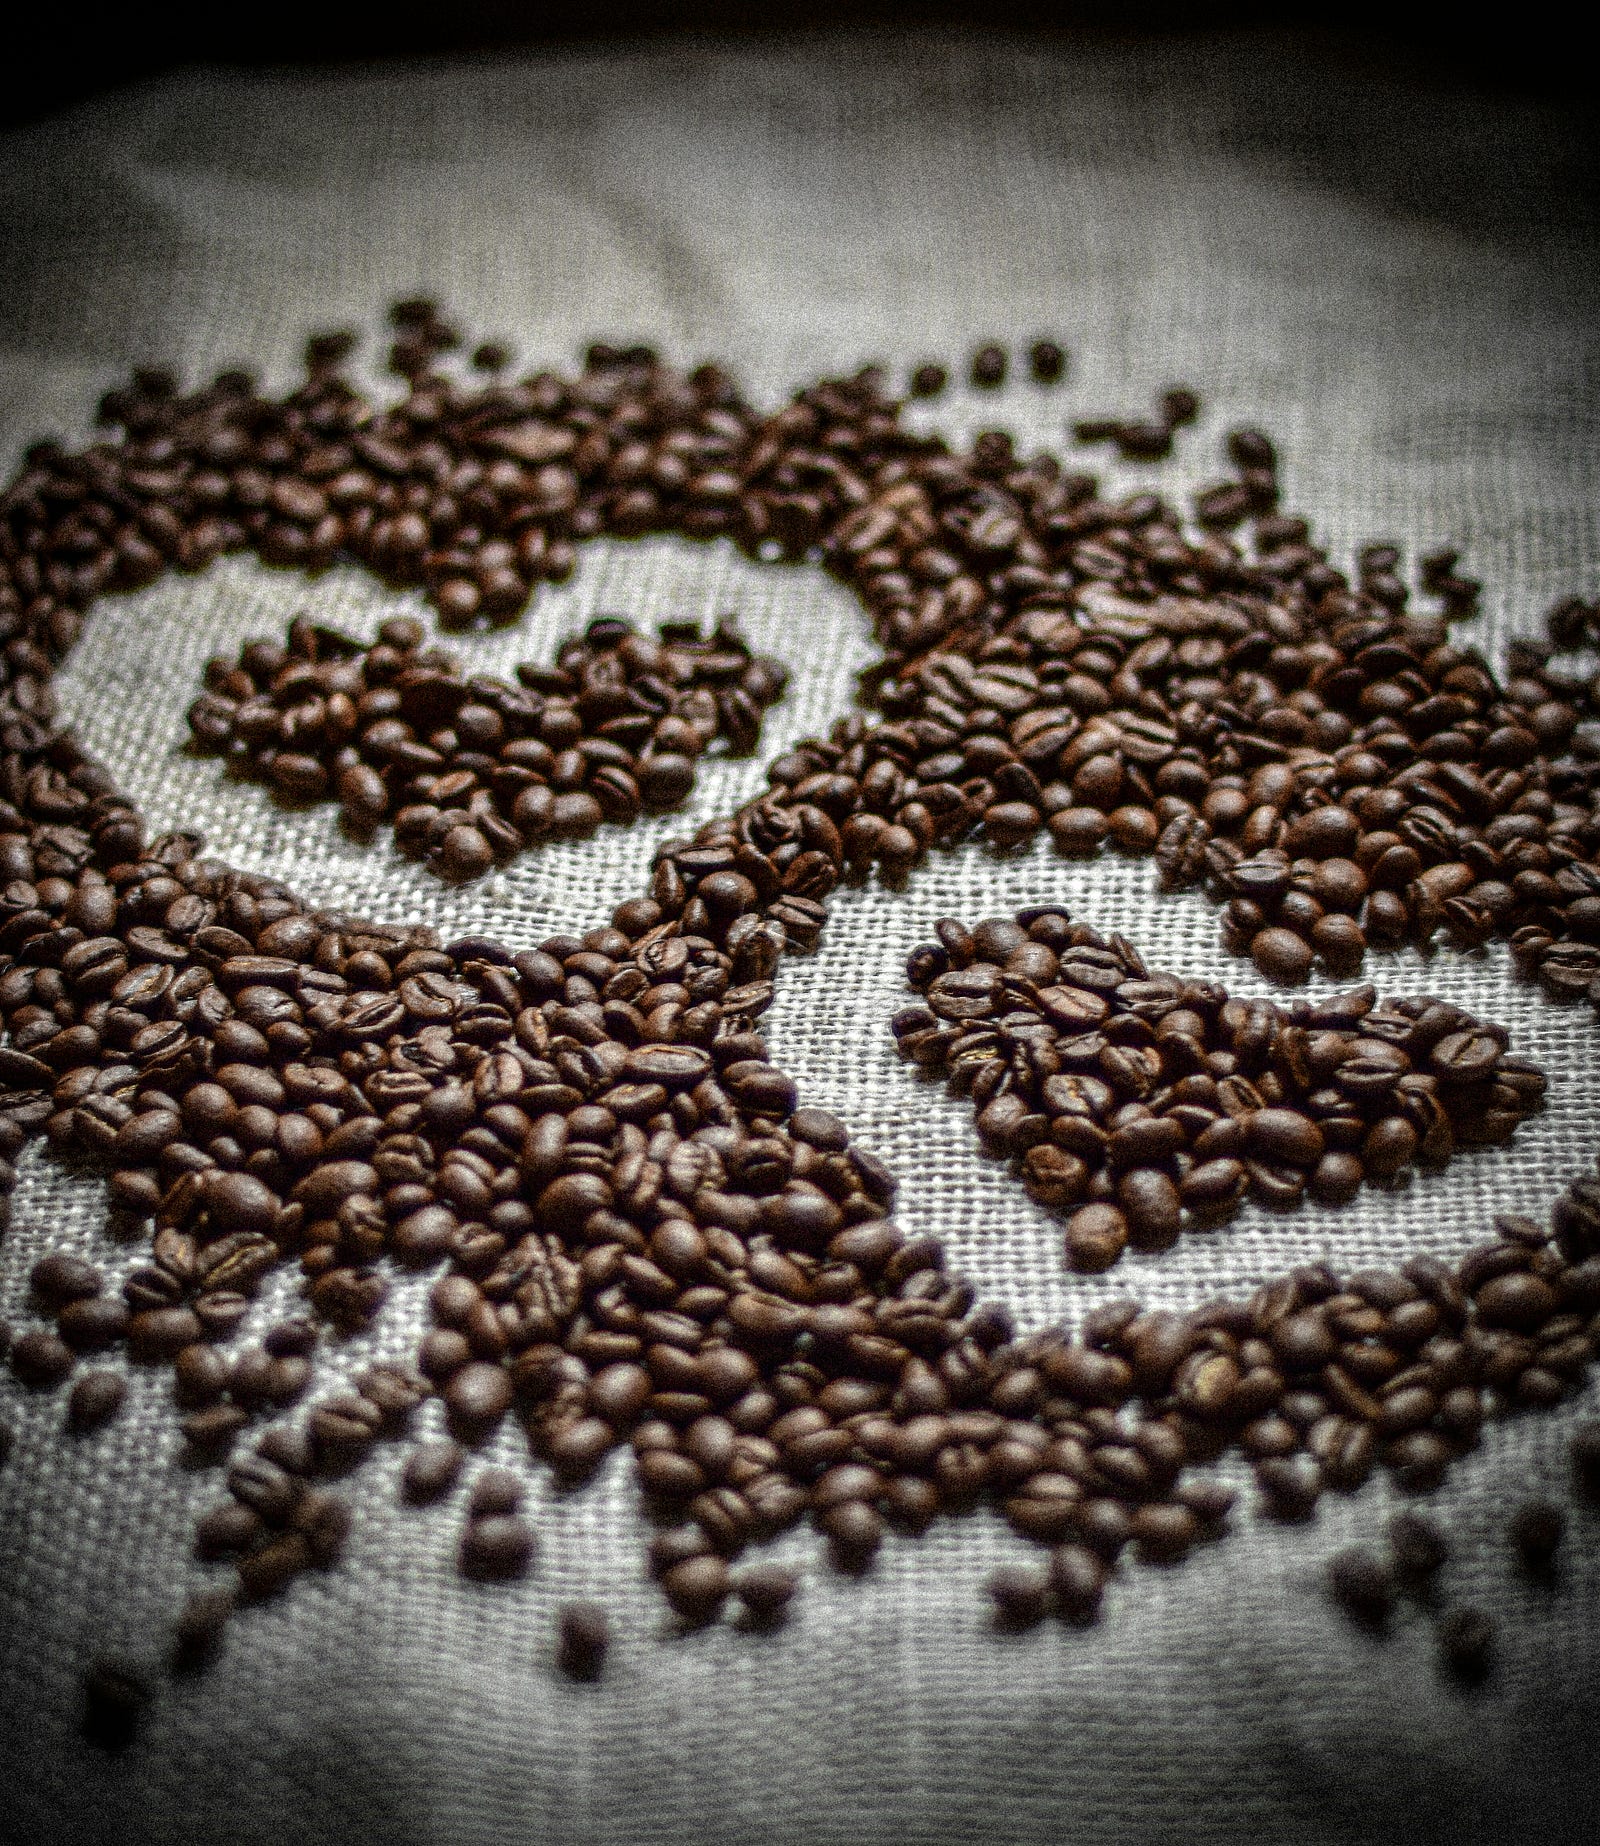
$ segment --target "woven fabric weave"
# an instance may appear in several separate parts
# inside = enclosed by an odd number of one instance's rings
[[[1339,559],[1380,536],[1416,552],[1451,541],[1487,589],[1474,640],[1494,658],[1560,593],[1592,590],[1599,559],[1594,235],[1578,126],[1552,108],[1430,90],[1268,39],[1091,49],[888,35],[563,52],[521,62],[322,76],[184,75],[10,137],[0,167],[0,448],[7,468],[41,434],[83,440],[96,396],[131,365],[161,358],[191,380],[243,358],[283,386],[310,329],[373,322],[391,296],[426,288],[476,334],[506,336],[526,365],[570,365],[590,337],[649,338],[675,359],[719,358],[764,403],[819,375],[1057,332],[1073,353],[1067,385],[955,392],[913,419],[960,437],[1005,425],[1024,449],[1063,445],[1072,415],[1138,409],[1179,378],[1201,388],[1206,411],[1171,463],[1106,473],[1178,493],[1215,476],[1220,431],[1249,418],[1280,439],[1288,494]],[[240,1618],[205,1682],[164,1687],[137,1748],[108,1761],[75,1737],[78,1674],[98,1654],[155,1660],[182,1597],[204,1578],[188,1535],[217,1478],[183,1468],[169,1379],[135,1369],[124,1415],[94,1437],[65,1437],[61,1401],[0,1384],[16,1443],[0,1485],[0,1831],[24,1841],[670,1842],[1285,1841],[1590,1837],[1600,1739],[1600,1515],[1578,1513],[1556,1587],[1521,1582],[1503,1537],[1510,1504],[1563,1486],[1566,1432],[1600,1397],[1493,1428],[1436,1499],[1453,1539],[1447,1592],[1500,1618],[1495,1679],[1470,1696],[1439,1683],[1425,1615],[1378,1642],[1342,1621],[1319,1587],[1328,1553],[1376,1530],[1397,1496],[1376,1481],[1300,1529],[1270,1526],[1244,1500],[1232,1535],[1175,1570],[1125,1565],[1097,1630],[993,1634],[983,1579],[1028,1548],[988,1513],[892,1542],[862,1582],[832,1577],[803,1533],[780,1543],[808,1580],[783,1633],[675,1635],[643,1570],[643,1526],[623,1456],[582,1493],[559,1497],[506,1430],[480,1460],[523,1469],[542,1543],[534,1573],[512,1588],[464,1585],[452,1568],[462,1496],[423,1512],[397,1505],[398,1453],[381,1453],[350,1484],[358,1518],[345,1565]],[[898,1174],[902,1224],[944,1238],[954,1263],[1031,1330],[1126,1293],[1183,1307],[1325,1254],[1340,1267],[1463,1251],[1502,1209],[1541,1212],[1600,1144],[1600,1027],[1515,982],[1505,951],[1373,957],[1368,973],[1388,993],[1432,991],[1500,1021],[1551,1074],[1550,1107],[1503,1148],[1339,1210],[1245,1211],[1227,1228],[1090,1279],[1065,1272],[1057,1223],[977,1149],[969,1110],[897,1063],[886,1022],[904,1001],[903,956],[942,914],[972,920],[1047,899],[1137,942],[1149,962],[1266,993],[1253,968],[1224,957],[1204,901],[1159,893],[1151,864],[970,849],[935,857],[904,892],[841,893],[816,956],[784,964],[766,1029],[776,1060]],[[555,929],[587,929],[646,884],[651,851],[680,817],[529,855],[477,887],[451,892],[386,846],[352,846],[325,809],[292,815],[178,749],[204,660],[305,610],[363,636],[416,601],[343,569],[314,584],[237,559],[100,606],[58,681],[67,716],[157,826],[200,827],[217,856],[286,879],[314,902],[530,946]],[[795,674],[753,761],[705,763],[691,814],[720,814],[762,787],[762,761],[843,711],[871,650],[860,610],[815,568],[755,565],[722,544],[600,542],[508,632],[458,644],[471,667],[505,672],[604,609],[649,622],[730,611]],[[137,1259],[105,1241],[103,1184],[30,1150],[0,1255],[0,1315],[27,1324],[27,1271],[47,1248],[91,1253],[115,1283]],[[551,1671],[554,1610],[581,1592],[613,1616],[613,1662],[599,1686],[569,1686]],[[375,1329],[336,1348],[322,1381],[415,1344],[426,1283],[400,1279]],[[293,1295],[276,1277],[244,1329],[257,1334]]]

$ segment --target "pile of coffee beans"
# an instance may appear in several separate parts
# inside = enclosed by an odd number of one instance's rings
[[[18,1383],[46,1392],[97,1350],[170,1366],[195,1463],[223,1467],[227,1494],[198,1523],[196,1551],[236,1574],[181,1617],[177,1649],[209,1657],[231,1610],[338,1556],[350,1509],[331,1489],[438,1396],[451,1432],[404,1464],[407,1499],[443,1499],[507,1418],[564,1484],[626,1445],[654,1523],[650,1568],[682,1623],[777,1621],[795,1584],[744,1554],[804,1519],[842,1571],[867,1569],[884,1535],[989,1500],[1051,1563],[996,1590],[1003,1619],[1092,1619],[1125,1554],[1168,1565],[1225,1527],[1232,1496],[1196,1469],[1233,1448],[1251,1459],[1266,1511],[1293,1520],[1383,1466],[1411,1491],[1435,1487],[1492,1414],[1554,1406],[1580,1385],[1600,1340],[1600,1183],[1574,1181],[1545,1224],[1510,1216],[1458,1264],[1417,1257],[1343,1276],[1317,1263],[1184,1315],[1122,1302],[1028,1337],[891,1219],[893,1178],[773,1063],[759,1028],[782,954],[813,949],[841,880],[901,881],[938,845],[1020,846],[1045,828],[1066,853],[1153,852],[1169,886],[1202,885],[1224,903],[1226,938],[1280,980],[1357,964],[1366,945],[1502,934],[1551,998],[1600,997],[1600,708],[1593,683],[1553,661],[1594,619],[1563,604],[1546,645],[1522,644],[1505,685],[1446,629],[1471,601],[1451,563],[1424,574],[1439,612],[1414,612],[1392,547],[1343,572],[1282,512],[1272,445],[1252,430],[1228,439],[1239,495],[1187,522],[1156,493],[1106,500],[1096,482],[989,430],[966,452],[906,429],[877,369],[811,386],[771,414],[750,407],[714,365],[681,375],[644,349],[593,348],[579,376],[460,382],[438,368],[454,336],[426,302],[396,310],[402,401],[375,407],[339,372],[347,341],[314,341],[304,384],[275,400],[235,372],[190,395],[148,372],[101,406],[120,434],[77,452],[36,446],[0,504],[0,1161],[37,1136],[108,1173],[113,1231],[145,1256],[119,1290],[55,1263],[9,1353]],[[282,885],[212,860],[192,833],[157,836],[58,720],[51,677],[96,596],[240,550],[311,572],[341,557],[427,592],[446,626],[514,617],[535,580],[566,575],[584,538],[660,531],[730,539],[755,558],[813,558],[861,596],[883,651],[858,711],[777,758],[766,794],[660,848],[648,892],[533,949],[312,909]],[[313,1389],[329,1338],[382,1312],[389,1263],[431,1271],[430,1325],[410,1362],[377,1364],[332,1394]],[[538,1570],[536,1535],[501,1479],[471,1489],[458,1556],[470,1576]],[[1452,1128],[1518,1114],[1537,1083],[1469,1020],[1422,1046],[1425,1014],[1374,1004],[1358,1021],[1403,1020],[1424,1063],[1452,1036],[1497,1058],[1484,1109],[1439,1107]],[[238,1329],[266,1274],[295,1269],[307,1307],[239,1350]],[[1209,1061],[1306,1024],[1238,1018],[1221,1000],[1191,1037]],[[1133,1004],[1107,1046],[1139,1053],[1148,1024]],[[1118,978],[1148,979],[1110,938]],[[584,661],[631,645],[604,629]],[[1395,1110],[1425,1141],[1435,1115]]]
[[[207,690],[187,713],[195,749],[221,755],[233,773],[266,783],[286,803],[338,799],[344,826],[361,839],[389,820],[399,846],[451,881],[471,880],[536,843],[587,838],[605,821],[622,824],[681,804],[694,787],[696,758],[719,737],[739,755],[755,749],[764,710],[781,694],[788,673],[776,660],[754,658],[730,617],[706,640],[692,621],[665,624],[655,642],[618,617],[598,617],[559,650],[554,666],[521,665],[516,686],[488,676],[465,676],[452,655],[423,647],[424,629],[411,617],[388,620],[371,648],[301,617],[290,624],[284,644],[250,640],[234,664],[217,658],[206,667]]]
[[[1547,1080],[1532,1062],[1506,1053],[1506,1033],[1436,999],[1379,1002],[1371,986],[1290,1008],[1231,999],[1222,987],[1149,972],[1134,945],[1071,920],[1060,908],[1041,907],[967,927],[950,919],[935,924],[937,940],[911,951],[906,974],[926,1003],[901,1010],[891,1022],[901,1054],[971,1099],[984,1147],[1014,1160],[1031,1197],[1069,1213],[1065,1249],[1074,1269],[1103,1271],[1127,1248],[1165,1250],[1187,1229],[1210,1227],[1230,1217],[1248,1196],[1272,1207],[1294,1207],[1306,1197],[1344,1204],[1368,1181],[1392,1181],[1416,1162],[1439,1167],[1460,1147],[1505,1143],[1526,1114],[1541,1107]]]

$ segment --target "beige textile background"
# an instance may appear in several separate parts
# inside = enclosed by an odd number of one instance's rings
[[[1112,469],[1115,481],[1195,486],[1212,474],[1227,423],[1253,417],[1281,439],[1289,497],[1339,555],[1380,536],[1417,551],[1452,540],[1487,587],[1476,639],[1494,656],[1559,593],[1596,589],[1596,244],[1578,124],[1549,107],[1429,89],[1271,38],[1086,49],[884,34],[731,46],[678,44],[391,73],[178,77],[10,137],[0,152],[0,462],[46,432],[83,440],[96,396],[129,365],[161,358],[191,379],[242,358],[283,386],[310,327],[373,323],[389,297],[422,288],[530,365],[570,364],[590,337],[651,338],[677,359],[723,358],[762,402],[818,374],[1057,332],[1073,351],[1067,386],[955,393],[924,417],[959,435],[1004,423],[1024,447],[1061,444],[1072,415],[1138,408],[1179,378],[1201,388],[1207,410],[1163,469]],[[531,1477],[541,1558],[522,1585],[464,1586],[450,1566],[465,1488],[425,1513],[397,1508],[395,1452],[356,1477],[358,1520],[346,1566],[241,1619],[206,1683],[164,1688],[140,1746],[113,1762],[73,1738],[77,1675],[96,1653],[154,1660],[197,1566],[186,1538],[217,1477],[183,1470],[167,1378],[136,1373],[122,1418],[90,1439],[63,1437],[61,1397],[32,1398],[0,1374],[0,1412],[18,1438],[0,1485],[0,1835],[21,1841],[868,1842],[1592,1839],[1600,1753],[1600,1515],[1579,1515],[1556,1588],[1530,1589],[1511,1570],[1501,1528],[1510,1498],[1560,1489],[1572,1408],[1493,1430],[1436,1501],[1456,1544],[1446,1588],[1502,1620],[1495,1682],[1470,1697],[1438,1684],[1428,1620],[1408,1615],[1382,1644],[1349,1629],[1319,1592],[1320,1564],[1339,1543],[1374,1535],[1394,1496],[1378,1481],[1291,1531],[1257,1521],[1246,1494],[1233,1536],[1175,1571],[1125,1565],[1097,1631],[989,1632],[983,1578],[1027,1549],[987,1514],[891,1543],[866,1581],[831,1578],[804,1534],[783,1541],[808,1581],[785,1633],[673,1635],[643,1571],[641,1522],[622,1457],[574,1497]],[[1151,866],[967,852],[938,858],[906,892],[842,895],[817,956],[785,967],[767,1030],[777,1058],[901,1177],[901,1221],[946,1238],[955,1262],[1033,1328],[1126,1292],[1182,1306],[1323,1254],[1346,1266],[1468,1247],[1498,1209],[1541,1210],[1600,1144],[1600,1033],[1589,1010],[1556,1010],[1514,982],[1502,951],[1376,960],[1387,991],[1436,991],[1503,1020],[1552,1074],[1551,1107],[1504,1149],[1339,1212],[1262,1213],[1097,1279],[1067,1277],[1055,1227],[974,1144],[968,1109],[908,1075],[889,1049],[904,954],[942,913],[972,919],[1050,897],[1138,942],[1150,961],[1264,989],[1220,951],[1206,904],[1157,894]],[[322,814],[290,816],[175,751],[203,659],[306,608],[363,633],[412,601],[341,570],[315,586],[237,560],[105,605],[61,677],[68,714],[157,824],[203,826],[214,850],[324,902],[532,943],[637,893],[669,820],[528,858],[468,893],[451,893],[385,849],[356,851]],[[796,671],[754,763],[707,765],[692,810],[709,817],[761,786],[760,760],[842,710],[869,646],[852,601],[810,567],[757,567],[721,545],[601,543],[507,635],[462,644],[469,661],[502,671],[601,609],[652,620],[732,610]],[[49,1246],[92,1250],[118,1280],[133,1258],[104,1243],[100,1183],[29,1153],[0,1255],[0,1314],[25,1325],[27,1268]],[[617,1635],[600,1687],[561,1684],[549,1669],[552,1612],[573,1592],[604,1601]],[[402,1280],[376,1330],[336,1351],[322,1377],[406,1351],[421,1323],[421,1287]],[[291,1299],[276,1283],[246,1333]],[[527,1465],[508,1433],[485,1459]]]

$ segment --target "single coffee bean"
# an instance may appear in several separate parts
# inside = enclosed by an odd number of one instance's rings
[[[227,1589],[195,1592],[189,1599],[175,1622],[171,1664],[174,1671],[180,1673],[199,1673],[214,1660],[220,1650],[226,1624],[235,1606],[234,1592]]]
[[[127,1749],[134,1741],[149,1698],[148,1688],[142,1677],[123,1663],[102,1660],[94,1664],[86,1674],[83,1685],[82,1735],[95,1747],[114,1753]]]
[[[12,1371],[21,1383],[33,1389],[49,1389],[61,1383],[73,1368],[74,1360],[72,1349],[55,1333],[35,1329],[18,1336],[12,1341],[9,1357]]]
[[[1509,1534],[1513,1548],[1524,1570],[1535,1577],[1551,1574],[1565,1529],[1566,1520],[1561,1508],[1551,1501],[1535,1500],[1526,1502],[1515,1511],[1510,1522]]]
[[[1066,369],[1066,353],[1056,341],[1042,338],[1032,343],[1029,350],[1029,362],[1032,375],[1037,382],[1044,384],[1054,384],[1060,380]]]
[[[1381,1629],[1387,1621],[1394,1599],[1393,1582],[1381,1559],[1361,1548],[1351,1548],[1336,1554],[1328,1565],[1328,1580],[1331,1593],[1353,1620],[1369,1628]]]
[[[1437,1633],[1441,1669],[1448,1676],[1464,1684],[1473,1684],[1483,1681],[1493,1665],[1494,1631],[1491,1619],[1482,1611],[1464,1606],[1446,1611],[1440,1618]]]
[[[730,1583],[728,1568],[721,1558],[704,1553],[674,1565],[661,1577],[661,1588],[674,1609],[685,1622],[691,1625],[702,1625],[715,1617],[729,1591]]]
[[[534,1533],[525,1521],[518,1515],[492,1515],[470,1520],[461,1541],[459,1559],[461,1573],[472,1580],[497,1581],[523,1576],[531,1564],[535,1549]]]
[[[974,353],[971,365],[971,382],[981,388],[994,388],[1004,382],[1007,366],[1007,354],[1002,346],[993,343],[980,346]]]
[[[557,1663],[562,1672],[573,1679],[592,1680],[600,1676],[609,1646],[609,1624],[603,1608],[593,1602],[573,1602],[563,1605],[558,1615]]]
[[[404,1499],[414,1504],[426,1504],[438,1499],[448,1492],[459,1477],[465,1461],[465,1451],[453,1441],[441,1439],[419,1443],[407,1459],[401,1474],[401,1492]]]
[[[99,1428],[116,1416],[126,1398],[126,1381],[122,1373],[97,1367],[82,1374],[75,1382],[68,1399],[68,1425],[75,1433],[85,1433]]]
[[[487,1469],[474,1482],[469,1504],[469,1516],[473,1518],[514,1513],[520,1508],[523,1497],[523,1487],[518,1477],[506,1469]]]
[[[1395,1515],[1389,1522],[1387,1531],[1395,1575],[1401,1583],[1414,1590],[1426,1589],[1449,1555],[1448,1545],[1438,1524],[1425,1515],[1409,1509]]]
[[[1600,1504],[1600,1423],[1581,1424],[1571,1435],[1569,1447],[1574,1483],[1583,1498]]]
[[[1081,1624],[1093,1623],[1099,1616],[1107,1574],[1105,1563],[1096,1552],[1081,1544],[1070,1543],[1059,1546],[1052,1552],[1049,1569],[1050,1586],[1061,1614],[1067,1620]]]
[[[793,1570],[774,1564],[758,1564],[747,1567],[734,1578],[731,1585],[733,1592],[743,1604],[751,1620],[756,1623],[776,1623],[782,1619],[798,1587],[798,1576]]]
[[[996,1626],[1016,1631],[1034,1626],[1048,1613],[1050,1598],[1050,1576],[1043,1566],[1031,1564],[1004,1566],[990,1576],[987,1588],[995,1607]]]

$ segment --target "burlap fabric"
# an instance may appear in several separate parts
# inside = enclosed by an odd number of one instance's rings
[[[392,74],[178,78],[11,137],[0,160],[0,364],[4,465],[43,432],[82,438],[95,397],[130,364],[162,357],[191,379],[243,358],[285,383],[308,327],[369,322],[388,297],[422,287],[533,363],[569,364],[589,337],[652,338],[674,357],[721,357],[766,401],[816,374],[1059,330],[1074,353],[1065,390],[957,391],[932,414],[956,434],[1004,423],[1024,445],[1062,443],[1070,415],[1135,408],[1180,377],[1207,396],[1174,464],[1115,476],[1192,487],[1214,471],[1220,430],[1250,416],[1282,438],[1289,495],[1339,556],[1380,535],[1419,549],[1453,539],[1488,587],[1476,638],[1494,657],[1558,593],[1595,587],[1595,245],[1576,124],[1547,109],[1427,90],[1268,41],[1080,51],[887,35],[733,48],[674,46]],[[642,1527],[624,1457],[568,1499],[534,1476],[539,1565],[513,1588],[464,1586],[451,1568],[462,1496],[422,1514],[397,1507],[394,1452],[356,1477],[357,1524],[347,1565],[240,1619],[208,1680],[164,1690],[139,1747],[108,1761],[74,1737],[79,1672],[98,1653],[156,1660],[172,1613],[199,1580],[187,1537],[217,1478],[182,1468],[168,1375],[135,1374],[124,1416],[94,1438],[64,1438],[62,1400],[0,1387],[17,1446],[0,1483],[0,1835],[29,1840],[929,1842],[1592,1838],[1600,1745],[1600,1518],[1580,1515],[1555,1589],[1520,1581],[1502,1536],[1508,1501],[1563,1486],[1568,1409],[1493,1429],[1437,1500],[1456,1545],[1445,1587],[1501,1618],[1498,1674],[1474,1696],[1439,1684],[1430,1621],[1410,1615],[1380,1644],[1341,1621],[1319,1588],[1328,1553],[1376,1530],[1394,1498],[1382,1482],[1286,1531],[1241,1508],[1233,1536],[1173,1572],[1125,1565],[1099,1629],[998,1638],[987,1627],[985,1575],[1027,1549],[988,1514],[890,1544],[865,1582],[830,1577],[804,1534],[782,1545],[808,1574],[797,1615],[780,1636],[673,1635],[643,1570]],[[945,1238],[957,1263],[1031,1328],[1128,1291],[1181,1306],[1324,1253],[1343,1265],[1462,1250],[1501,1208],[1539,1211],[1596,1150],[1600,1037],[1589,1009],[1557,1010],[1514,982],[1504,952],[1377,959],[1386,990],[1433,990],[1504,1021],[1552,1074],[1551,1106],[1505,1149],[1338,1212],[1262,1213],[1096,1280],[1067,1277],[1056,1227],[975,1144],[969,1112],[898,1065],[888,1035],[904,954],[942,913],[973,919],[1048,897],[1140,944],[1150,961],[1264,989],[1218,949],[1215,916],[1199,898],[1160,896],[1150,865],[967,852],[937,858],[903,894],[842,894],[817,956],[785,967],[767,1029],[777,1058],[901,1177],[901,1221]],[[536,855],[458,895],[387,850],[349,846],[325,811],[291,817],[176,751],[203,659],[306,608],[364,634],[409,601],[345,571],[314,586],[237,560],[100,608],[60,682],[70,717],[157,824],[204,828],[213,850],[324,902],[532,943],[638,892],[665,822]],[[726,547],[602,543],[508,635],[464,644],[470,661],[503,670],[601,609],[648,620],[737,610],[755,641],[796,668],[759,758],[843,710],[869,645],[852,602],[814,569],[753,566]],[[30,1152],[0,1258],[0,1313],[24,1321],[31,1261],[63,1243],[126,1271],[101,1234],[102,1186]],[[550,1669],[553,1612],[574,1592],[600,1598],[617,1629],[612,1668],[598,1688],[562,1684]],[[421,1324],[421,1284],[401,1281],[375,1330],[339,1352],[339,1369],[407,1351]],[[761,786],[760,763],[707,766],[692,805],[710,816]],[[249,1333],[290,1297],[270,1287]],[[491,1459],[528,1466],[508,1433]]]

